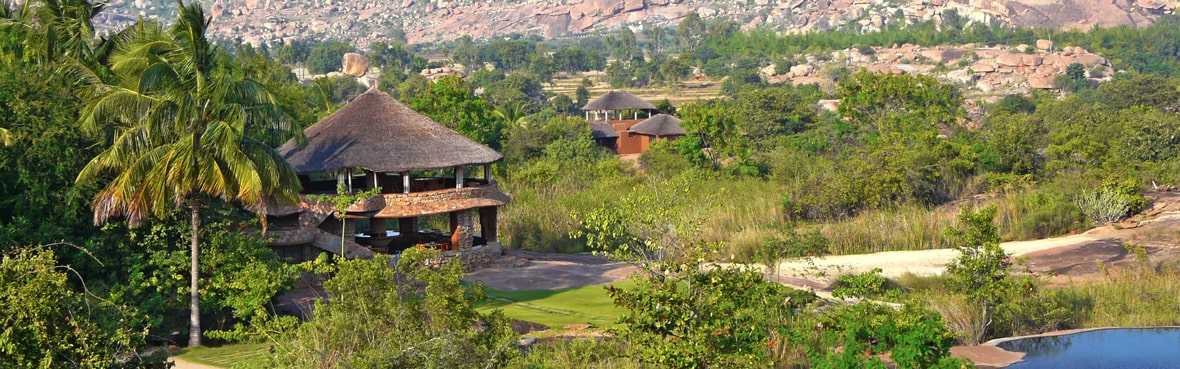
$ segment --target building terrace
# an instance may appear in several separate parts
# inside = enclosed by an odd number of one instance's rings
[[[327,118],[306,129],[303,137],[289,141],[278,152],[298,172],[303,189],[303,202],[297,206],[277,207],[269,211],[268,219],[272,227],[272,246],[287,258],[302,259],[321,249],[339,253],[342,222],[347,246],[363,255],[366,251],[395,252],[415,244],[431,244],[445,250],[459,250],[479,244],[498,245],[496,233],[498,208],[509,201],[508,196],[500,191],[493,178],[491,165],[502,158],[501,154],[441,125],[418,113],[378,89],[370,89]],[[378,195],[351,205],[344,219],[335,219],[332,207],[316,195],[332,195],[342,191],[352,193],[380,188]],[[425,232],[420,217],[448,214],[449,230],[445,232]]]

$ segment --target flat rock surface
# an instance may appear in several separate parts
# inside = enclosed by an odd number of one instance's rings
[[[962,358],[970,361],[980,368],[1000,368],[1005,367],[1019,361],[1024,357],[1025,353],[1007,351],[995,346],[989,345],[978,345],[976,346],[955,346],[950,349],[951,356]]]

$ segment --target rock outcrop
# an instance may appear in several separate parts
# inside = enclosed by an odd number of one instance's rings
[[[1058,76],[1062,75],[1070,64],[1076,63],[1085,67],[1088,78],[1098,82],[1108,80],[1115,73],[1107,59],[1079,47],[1065,47],[1060,50],[1051,52],[1027,48],[1022,52],[1019,47],[986,47],[974,45],[923,47],[908,44],[892,48],[850,49],[836,51],[821,58],[814,55],[805,56],[806,63],[794,65],[785,74],[774,74],[774,68],[763,68],[762,73],[771,83],[812,84],[828,85],[832,83],[830,71],[837,68],[845,68],[850,70],[863,69],[877,73],[932,75],[943,80],[957,84],[978,96],[996,96],[1015,93],[1025,93],[1032,89],[1052,89]]]
[[[638,30],[645,27],[674,25],[686,16],[694,13],[704,18],[727,18],[737,22],[747,29],[766,26],[788,32],[820,31],[849,26],[871,31],[893,24],[940,20],[951,10],[967,21],[1086,30],[1092,26],[1145,25],[1162,15],[1175,13],[1180,0],[1070,0],[1055,2],[1036,0],[756,0],[751,2],[726,0],[511,0],[499,1],[455,0],[349,1],[327,0],[246,0],[241,2],[217,0],[210,3],[210,13],[214,18],[211,33],[218,38],[258,44],[273,44],[302,39],[345,39],[363,47],[371,42],[400,39],[402,33],[390,31],[401,29],[409,42],[429,42],[452,39],[467,35],[477,39],[519,33],[560,37],[629,26]],[[174,12],[173,2],[149,2],[141,0],[112,0],[107,8],[96,20],[101,28],[109,29],[132,22],[139,16],[169,20]],[[1048,50],[1038,42],[1037,48]]]

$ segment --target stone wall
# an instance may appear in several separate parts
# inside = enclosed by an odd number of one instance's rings
[[[453,211],[491,206],[501,206],[507,203],[509,199],[495,184],[475,187],[466,187],[459,189],[451,189],[403,194],[384,194],[384,208],[374,216],[382,218],[399,218],[453,212]]]
[[[487,245],[481,245],[455,251],[448,251],[443,253],[444,258],[449,260],[457,257],[462,264],[464,270],[468,272],[485,268],[494,264],[503,252],[501,245],[497,242],[492,242]]]
[[[457,258],[461,262],[464,272],[470,272],[489,267],[495,264],[502,255],[503,250],[499,242],[492,242],[486,245],[480,245],[460,250],[450,251],[443,251],[441,263]],[[401,254],[393,255],[390,261],[390,266],[396,266]]]

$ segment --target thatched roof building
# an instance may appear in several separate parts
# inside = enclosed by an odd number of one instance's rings
[[[657,108],[650,103],[630,93],[622,91],[612,90],[586,104],[582,109],[586,111],[614,111],[631,109],[648,110],[654,110]]]
[[[686,132],[681,125],[681,120],[673,116],[666,114],[657,114],[629,128],[628,132],[639,134],[658,137],[679,136],[686,134]]]
[[[329,172],[347,168],[360,168],[375,172],[399,172],[491,163],[502,158],[501,154],[437,123],[410,108],[378,89],[370,89],[327,118],[304,130],[306,142],[301,143],[293,139],[279,148],[279,153],[298,173]]]
[[[322,199],[306,198],[299,207],[279,207],[268,213],[268,220],[283,225],[275,231],[273,246],[283,248],[282,255],[303,260],[319,253],[311,248],[339,253],[343,244],[355,244],[356,249],[393,253],[413,245],[430,244],[449,250],[462,250],[481,244],[499,250],[496,233],[498,208],[511,200],[498,187],[492,177],[491,163],[501,159],[501,154],[435,122],[377,89],[370,89],[330,116],[304,130],[305,140],[291,140],[280,147],[279,153],[299,174],[304,194],[328,196],[378,188],[378,195],[355,202],[343,216],[335,216],[329,208],[321,209]],[[418,217],[447,214],[450,219],[450,229],[422,229]],[[388,229],[396,221],[397,231]],[[482,175],[470,170],[482,168]]]

